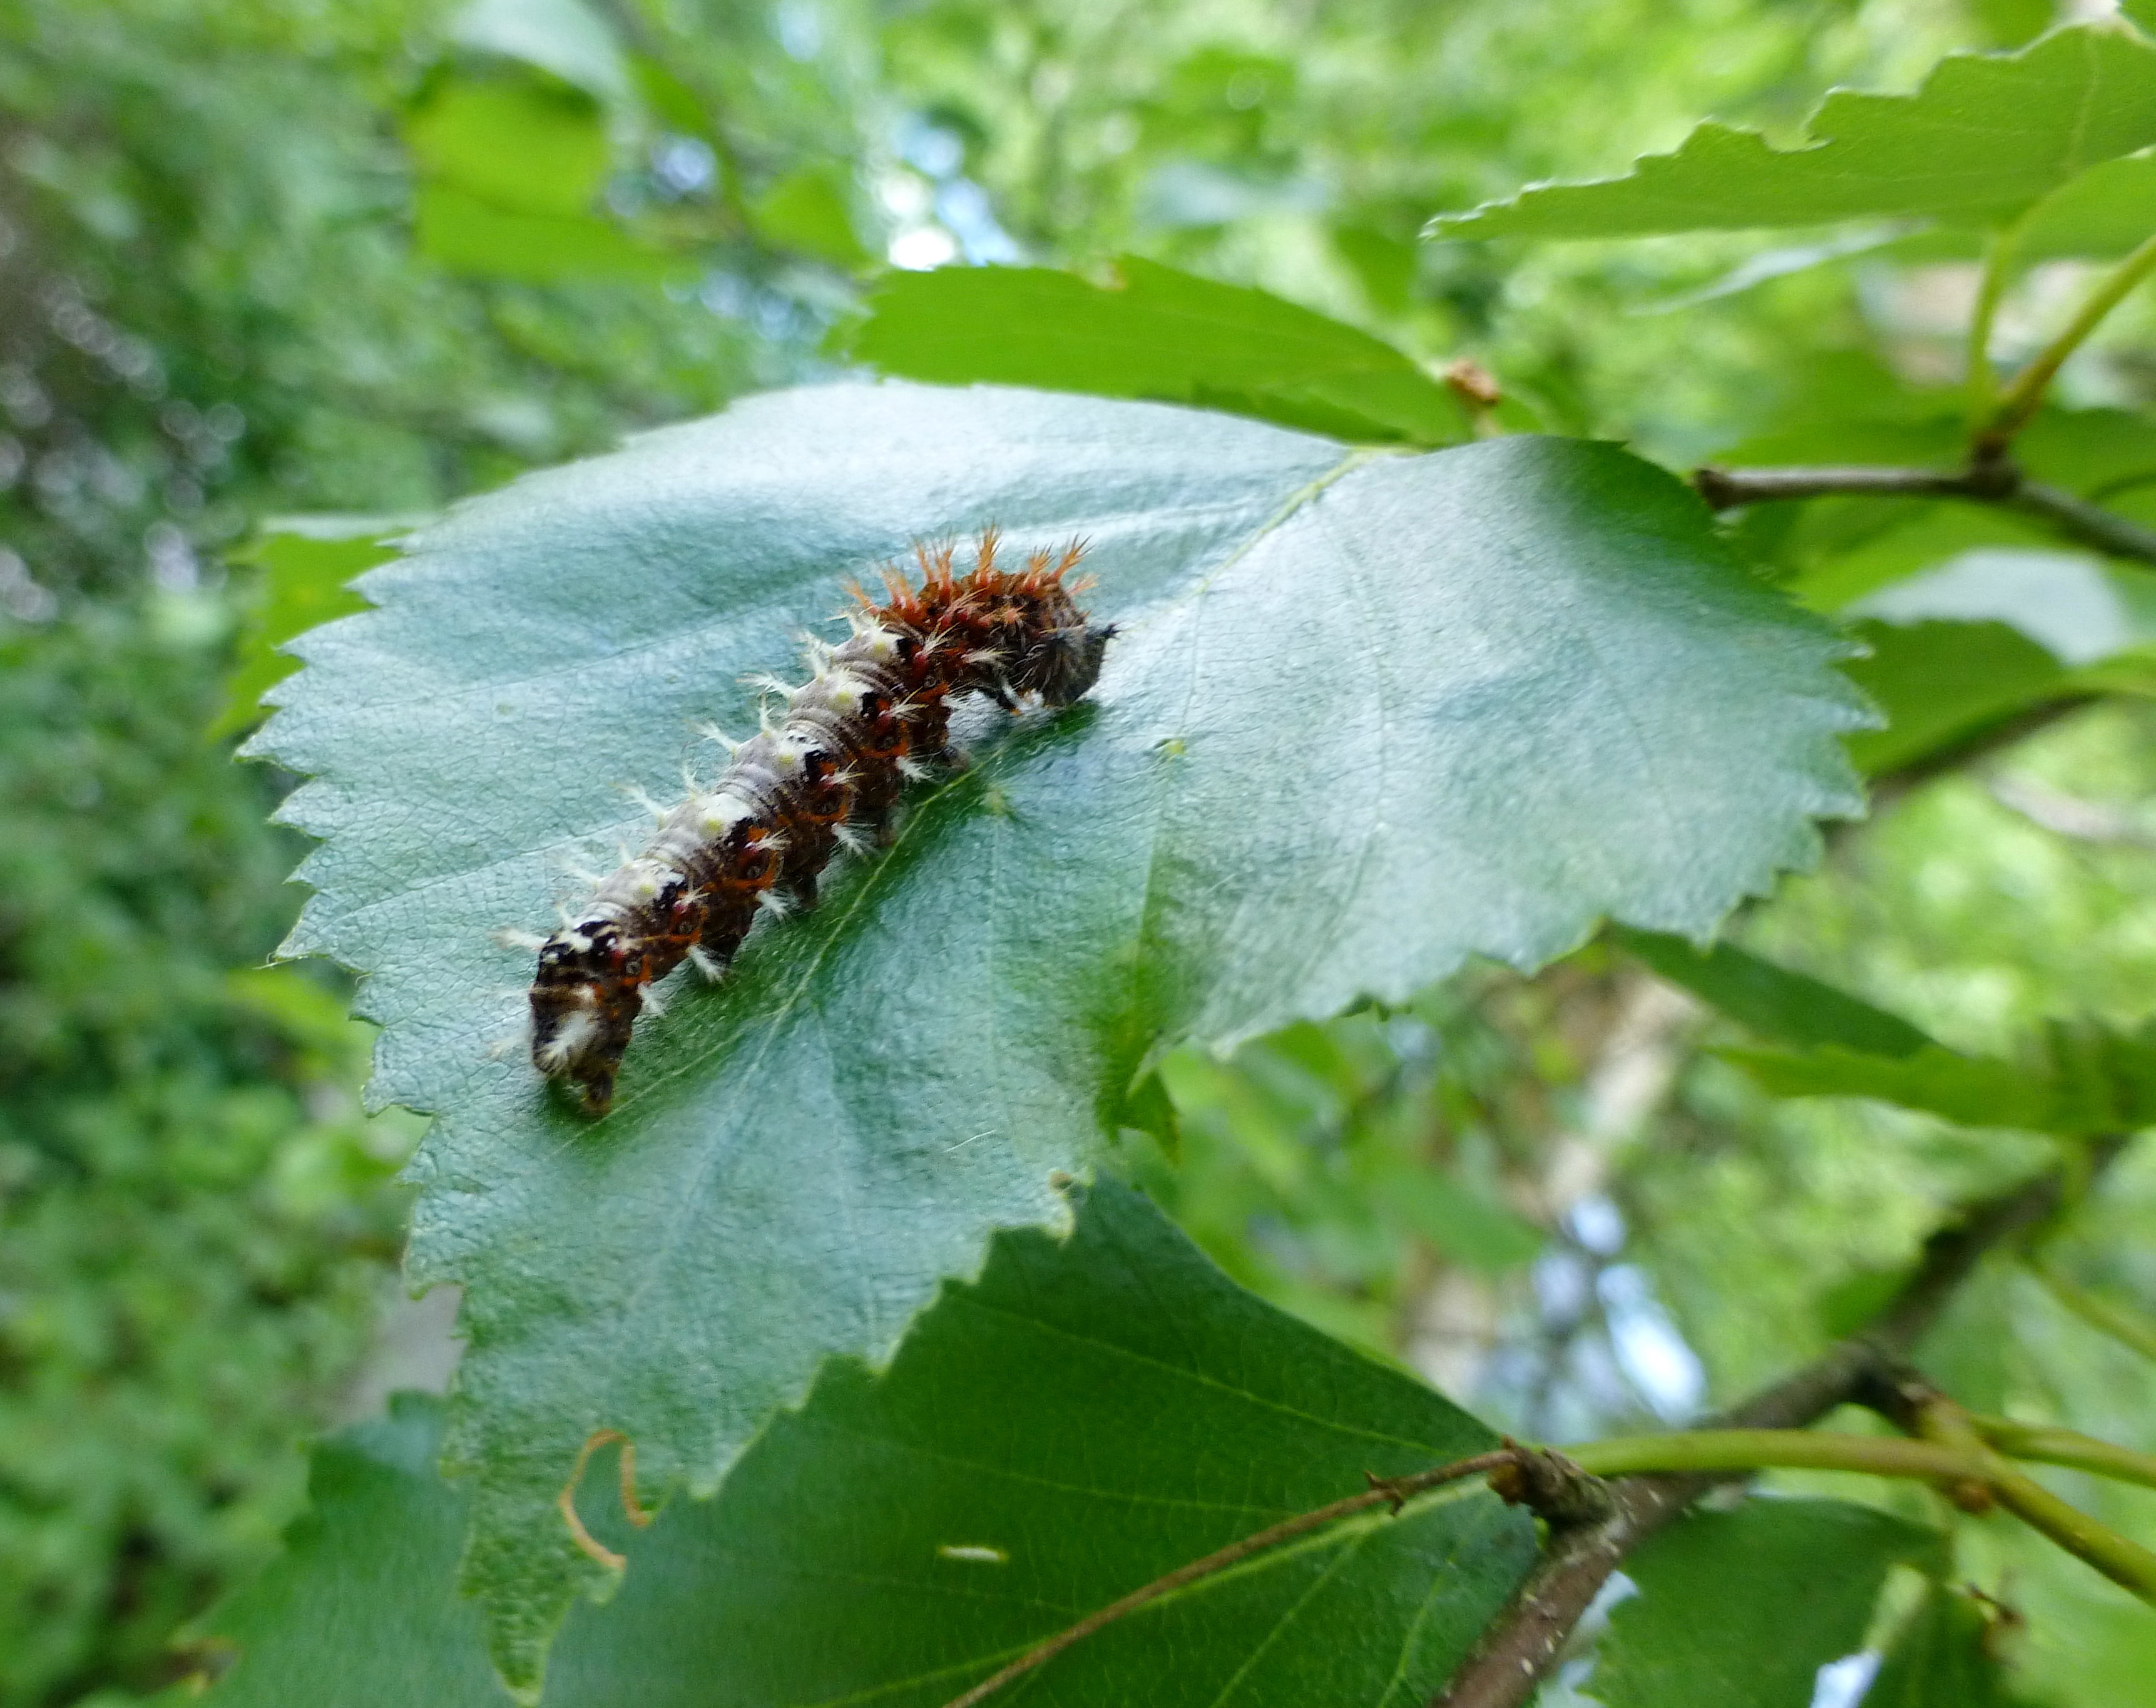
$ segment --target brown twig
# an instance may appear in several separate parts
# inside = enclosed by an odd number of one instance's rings
[[[1378,1506],[1389,1506],[1396,1515],[1409,1498],[1434,1488],[1481,1475],[1511,1474],[1520,1480],[1506,1498],[1532,1505],[1539,1495],[1561,1503],[1594,1500],[1584,1490],[1600,1486],[1566,1464],[1558,1455],[1521,1448],[1507,1440],[1504,1447],[1425,1471],[1389,1480],[1369,1476],[1370,1489],[1276,1524],[1167,1573],[1048,1638],[947,1704],[946,1708],[972,1708],[1003,1687],[1096,1632],[1162,1598],[1281,1544]]]
[[[2125,1136],[2112,1135],[2092,1144],[2086,1168],[2054,1167],[2013,1189],[1971,1205],[1927,1239],[1914,1271],[1863,1331],[1734,1408],[1720,1425],[1750,1428],[1795,1428],[1810,1423],[1856,1396],[1883,1372],[1902,1364],[1984,1258],[2043,1221],[2065,1202],[2070,1182],[2102,1170],[2124,1146]],[[1616,1511],[1604,1522],[1556,1534],[1539,1562],[1435,1700],[1432,1708],[1517,1708],[1531,1698],[1588,1607],[1627,1554],[1708,1490],[1740,1473],[1618,1477],[1606,1485]]]
[[[1974,459],[1958,471],[1868,465],[1767,468],[1746,469],[1702,467],[1693,473],[1693,485],[1712,507],[1722,510],[1755,503],[1792,500],[1827,495],[1943,497],[1994,505],[2030,515],[2070,540],[2113,556],[2156,564],[2156,532],[2059,488],[2028,479],[2012,461],[2002,454]]]

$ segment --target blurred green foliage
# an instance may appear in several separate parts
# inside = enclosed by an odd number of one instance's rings
[[[278,785],[205,739],[236,646],[249,664],[228,730],[284,666],[270,646],[343,600],[343,567],[283,579],[275,536],[224,562],[266,516],[305,510],[405,516],[817,366],[881,254],[1095,268],[1125,253],[1307,305],[1435,363],[1472,354],[1554,430],[1626,438],[1667,459],[1927,455],[1955,429],[1953,279],[1886,249],[1825,261],[1808,241],[1717,234],[1555,247],[1416,242],[1423,222],[1547,177],[1614,173],[1711,114],[1788,141],[1830,84],[1907,88],[1945,49],[2015,44],[2051,22],[2031,0],[1736,0],[1054,5],[1045,0],[451,6],[424,1],[0,0],[0,1705],[55,1704],[162,1683],[171,1634],[264,1549],[300,1494],[294,1438],[327,1418],[362,1351],[398,1234],[390,1171],[410,1131],[358,1115],[360,1056],[335,980],[259,967],[289,917],[295,839],[263,824]],[[1404,1008],[1295,1028],[1222,1061],[1168,1057],[1130,1166],[1236,1278],[1341,1336],[1415,1367],[1501,1423],[1558,1437],[1638,1423],[1734,1396],[1820,1346],[1899,1268],[1944,1205],[2041,1162],[2045,1141],[1861,1101],[1774,1101],[1720,1052],[1757,1039],[1601,944],[1534,980],[1485,967]],[[2156,710],[2113,700],[1902,802],[1743,923],[1746,946],[1875,1001],[1968,1054],[2016,1057],[2052,1018],[2138,1024],[2156,987]],[[2000,1265],[1927,1351],[1964,1399],[2156,1449],[2156,1377],[2025,1274]],[[1963,1568],[2027,1615],[2024,1673],[2060,1704],[2124,1702],[2156,1669],[2146,1618],[1994,1522],[1961,1521]],[[1864,751],[1885,769],[1918,724],[1990,728],[2078,667],[2011,621],[1953,624],[1881,618],[1867,678],[1911,712]],[[1740,536],[1825,609],[1972,548],[2033,543],[2010,520],[1847,500],[1748,517]],[[2066,377],[2070,403],[2031,433],[2031,466],[2147,510],[2151,310],[2130,308]],[[2156,1169],[2140,1160],[2054,1234],[2051,1259],[2109,1301],[2156,1302]],[[2151,1499],[2080,1479],[2076,1500],[2146,1534]],[[1999,352],[2025,353],[2045,326],[2041,280],[2001,321]],[[1998,693],[1954,702],[1976,657]]]
[[[414,1132],[410,1118],[364,1119],[352,1087],[367,1044],[334,980],[246,967],[273,947],[290,910],[280,881],[295,839],[260,828],[273,789],[198,734],[216,695],[219,613],[202,602],[169,597],[0,640],[0,797],[9,803],[0,847],[0,1084],[8,1087],[0,1147],[0,1700],[68,1701],[104,1687],[144,1688],[170,1674],[170,1633],[274,1537],[295,1495],[289,1445],[298,1422],[322,1413],[357,1356],[402,1218],[402,1198],[382,1186]]]

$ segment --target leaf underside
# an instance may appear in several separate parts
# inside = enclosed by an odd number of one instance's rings
[[[619,1597],[572,1614],[549,1670],[547,1708],[791,1708],[870,1699],[888,1708],[935,1708],[1030,1645],[1188,1560],[1361,1488],[1365,1470],[1393,1475],[1486,1450],[1496,1438],[1445,1400],[1240,1292],[1135,1193],[1096,1188],[1067,1246],[1028,1230],[999,1239],[981,1284],[947,1290],[881,1377],[849,1363],[828,1370],[803,1410],[777,1418],[711,1503],[676,1502],[640,1537],[622,1521],[605,1467],[586,1479],[583,1511],[632,1560]],[[1535,1558],[1534,1526],[1478,1485],[1461,1485],[1392,1516],[1362,1517],[1179,1593],[1081,1644],[1035,1676],[1053,1701],[1414,1708],[1431,1696]],[[393,1700],[460,1708],[507,1700],[486,1666],[480,1619],[453,1592],[465,1499],[432,1471],[438,1410],[408,1396],[392,1414],[317,1451],[314,1505],[283,1558],[210,1623],[239,1659],[213,1698],[218,1708],[373,1708]]]
[[[882,384],[777,392],[468,503],[360,586],[377,608],[314,633],[259,748],[310,777],[285,810],[323,843],[300,874],[317,890],[290,946],[363,971],[363,1010],[384,1026],[372,1094],[439,1116],[419,1155],[412,1275],[465,1282],[467,1354],[447,1463],[473,1478],[475,1527],[465,1581],[490,1603],[504,1673],[527,1690],[586,1562],[552,1506],[580,1444],[603,1427],[633,1436],[648,1483],[708,1492],[774,1409],[798,1399],[828,1355],[884,1360],[943,1277],[973,1273],[992,1229],[1066,1218],[1053,1176],[1087,1170],[1135,1073],[1166,1040],[1227,1044],[1369,998],[1402,999],[1477,952],[1533,967],[1574,946],[1603,916],[1702,939],[1732,905],[1815,853],[1813,817],[1856,810],[1839,734],[1862,720],[1829,632],[1751,577],[1679,482],[1612,446],[1517,437],[1422,456],[1369,451],[1223,415],[1070,396]],[[492,941],[497,927],[545,926],[576,859],[603,868],[643,833],[620,787],[668,789],[701,718],[754,726],[745,672],[786,665],[793,633],[834,609],[841,578],[929,538],[993,522],[1021,549],[1088,536],[1095,612],[1122,626],[1091,700],[983,736],[970,769],[920,798],[889,853],[839,869],[814,916],[757,931],[719,989],[677,991],[670,1013],[639,1026],[612,1116],[587,1126],[548,1099],[517,1045],[529,960]]]

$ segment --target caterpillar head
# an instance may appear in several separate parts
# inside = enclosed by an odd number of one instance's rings
[[[1012,679],[1012,685],[1019,691],[1037,694],[1046,705],[1058,707],[1069,705],[1088,693],[1097,681],[1103,664],[1106,644],[1117,631],[1113,624],[1088,624],[1081,618],[1076,623],[1047,629],[1029,647]]]
[[[635,987],[621,978],[619,929],[608,921],[588,921],[556,931],[539,951],[537,971],[530,991],[532,1062],[544,1075],[568,1081],[588,1114],[603,1115],[610,1105],[619,1062],[629,1041],[638,1007]]]

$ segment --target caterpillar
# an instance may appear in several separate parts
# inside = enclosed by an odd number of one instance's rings
[[[1088,583],[1068,579],[1086,546],[1032,553],[1019,569],[999,566],[994,529],[979,536],[970,571],[954,572],[952,546],[916,546],[921,586],[893,566],[884,569],[882,600],[851,584],[850,637],[834,646],[808,641],[809,680],[797,687],[756,678],[783,699],[784,710],[746,741],[727,742],[732,759],[718,779],[662,813],[647,847],[597,884],[588,901],[537,946],[537,968],[529,991],[531,1061],[593,1118],[606,1114],[637,1018],[659,1007],[653,986],[687,960],[709,977],[719,977],[759,916],[814,907],[819,875],[837,851],[885,841],[905,782],[964,762],[948,741],[952,699],[971,692],[1016,713],[1028,697],[1059,708],[1081,698],[1096,682],[1114,625],[1094,624],[1075,601]]]

